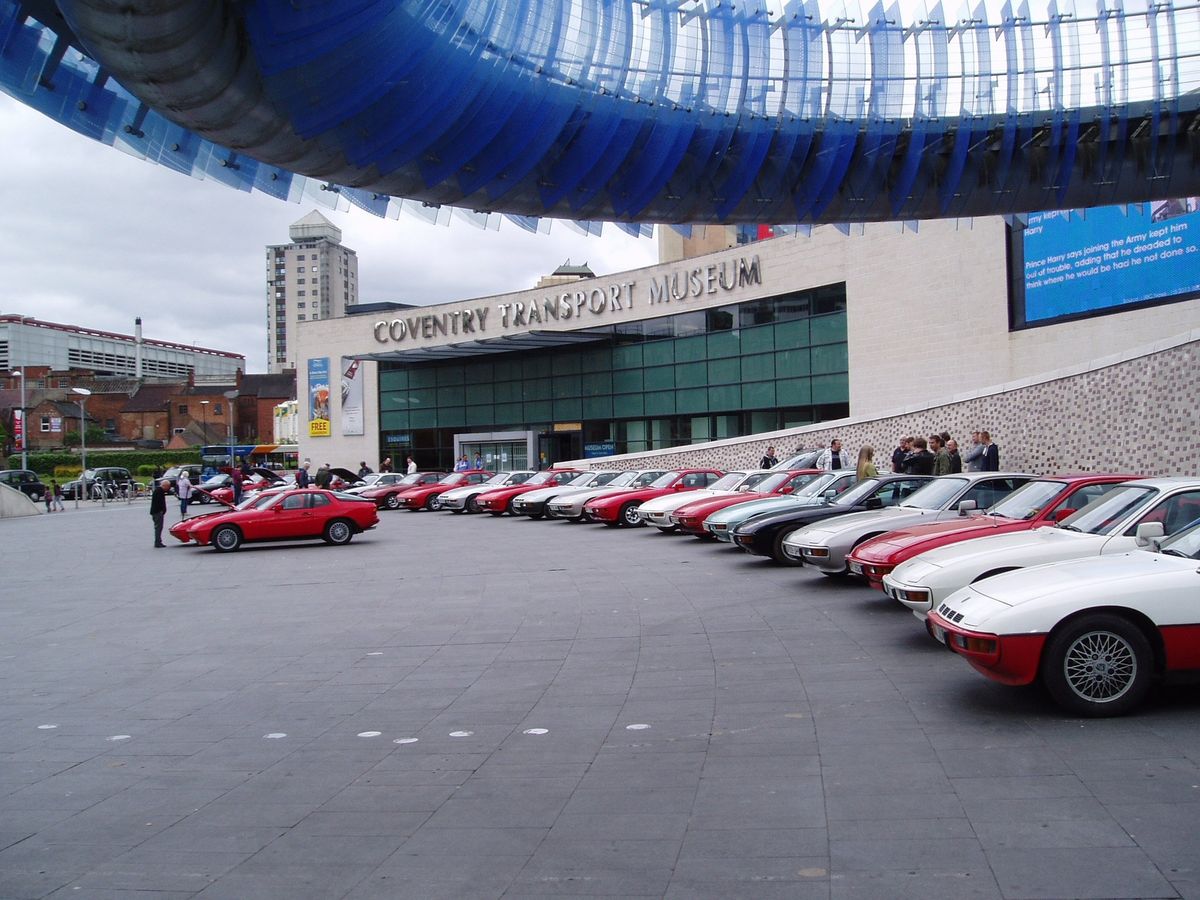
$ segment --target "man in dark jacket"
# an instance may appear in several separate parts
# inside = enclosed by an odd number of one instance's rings
[[[167,507],[167,494],[171,486],[169,481],[164,480],[156,483],[152,494],[150,504],[150,513],[154,526],[154,548],[161,548],[165,546],[162,541],[162,533]]]
[[[306,461],[297,471],[295,482],[297,488],[307,488],[310,484],[310,478],[308,470],[310,464]]]
[[[916,437],[911,441],[913,449],[905,459],[905,474],[920,475],[933,475],[935,455],[927,449],[928,445],[926,438]]]
[[[323,464],[318,470],[315,476],[315,483],[316,487],[324,489],[329,489],[332,481],[332,474],[328,464]]]
[[[981,471],[999,471],[999,446],[993,443],[989,432],[985,430],[980,432],[980,437],[984,448],[982,456]]]

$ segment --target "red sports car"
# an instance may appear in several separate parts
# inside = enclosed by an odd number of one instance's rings
[[[368,488],[360,491],[359,496],[372,500],[379,509],[385,508],[395,510],[401,508],[403,497],[412,490],[436,484],[442,479],[446,477],[447,473],[440,472],[420,472],[406,475],[397,481],[378,488]]]
[[[847,557],[850,572],[863,578],[875,589],[882,590],[882,579],[901,563],[925,551],[977,537],[1024,531],[1055,524],[1104,494],[1117,484],[1135,479],[1140,476],[1112,474],[1096,474],[1038,478],[1028,482],[992,507],[986,515],[955,519],[892,531],[856,546]]]
[[[706,530],[703,525],[705,519],[712,513],[731,506],[772,495],[789,495],[824,473],[818,469],[803,469],[799,470],[782,471],[770,476],[747,491],[734,495],[706,498],[687,503],[675,510],[671,515],[671,519],[683,533],[688,533],[704,539],[715,539],[714,535]]]
[[[265,490],[246,500],[239,506],[183,520],[172,526],[169,532],[183,543],[194,542],[200,546],[210,545],[219,551],[234,551],[247,542],[286,541],[319,538],[330,544],[347,544],[355,534],[374,527],[379,521],[373,501],[322,489],[290,489],[276,492]]]
[[[492,471],[478,470],[469,470],[450,473],[434,484],[419,485],[404,493],[400,498],[399,508],[404,508],[412,511],[440,509],[440,495],[450,490],[472,484],[481,484],[494,475]]]
[[[546,487],[565,484],[580,474],[581,470],[573,469],[554,469],[537,473],[523,483],[496,488],[477,494],[477,502],[480,510],[499,516],[511,512],[511,503],[514,497],[527,492]]]
[[[586,521],[600,522],[609,526],[637,526],[643,524],[635,510],[645,501],[674,492],[705,488],[720,478],[725,473],[714,469],[688,469],[670,470],[646,488],[599,496],[589,501],[584,507],[584,517]]]

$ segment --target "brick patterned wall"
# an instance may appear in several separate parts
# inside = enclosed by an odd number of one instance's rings
[[[1000,449],[1001,470],[1049,474],[1088,471],[1200,476],[1200,341],[1191,341],[1130,359],[950,403],[871,420],[843,420],[832,427],[825,425],[794,429],[732,441],[720,441],[671,450],[579,461],[580,466],[626,468],[711,465],[730,470],[755,466],[769,445],[774,445],[781,460],[801,446],[809,449],[827,446],[832,437],[839,437],[855,459],[861,445],[873,445],[880,470],[886,469],[900,436],[947,431],[966,449],[972,430],[987,429]]]

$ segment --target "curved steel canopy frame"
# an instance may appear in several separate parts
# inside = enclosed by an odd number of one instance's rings
[[[309,178],[376,215],[394,214],[402,197],[429,211],[442,205],[528,217],[644,223],[801,223],[881,221],[1023,213],[1200,194],[1200,2],[1135,5],[1106,0],[1086,9],[1062,0],[1034,13],[1026,0],[967,0],[952,9],[938,3],[906,16],[897,3],[736,0],[207,0],[0,2],[0,88],[75,130],[175,169],[287,198]]]

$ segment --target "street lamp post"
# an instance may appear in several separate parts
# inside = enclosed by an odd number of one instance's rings
[[[206,399],[200,401],[202,408],[202,435],[203,437],[202,446],[207,444],[207,427],[206,423],[207,411],[207,407],[211,401]]]
[[[21,386],[20,393],[21,447],[22,460],[21,465],[22,469],[28,469],[27,458],[28,432],[28,423],[26,413],[26,389],[25,368],[23,363],[19,370],[14,370],[11,375],[20,377]]]
[[[227,400],[228,426],[228,437],[230,452],[230,463],[231,469],[236,466],[235,453],[234,430],[234,402],[238,396],[237,390],[232,390],[222,393]]]
[[[80,396],[79,404],[80,408],[81,467],[80,488],[75,491],[75,505],[78,509],[79,494],[87,487],[86,476],[86,413],[85,406],[87,398],[91,395],[92,391],[86,388],[72,387],[72,392]]]

